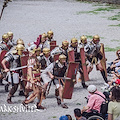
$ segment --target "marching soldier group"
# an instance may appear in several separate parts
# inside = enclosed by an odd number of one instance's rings
[[[101,49],[100,38],[98,35],[93,36],[93,37],[92,41],[88,42],[87,37],[83,35],[80,39],[80,44],[76,38],[72,38],[70,43],[66,40],[63,41],[61,46],[60,47],[55,44],[56,42],[53,38],[53,33],[51,30],[46,33],[44,33],[40,35],[39,36],[35,42],[32,42],[28,44],[28,48],[25,48],[24,42],[22,39],[18,39],[16,43],[13,39],[13,34],[14,33],[10,32],[3,34],[1,43],[0,44],[0,55],[1,59],[0,68],[0,83],[2,86],[2,82],[3,78],[7,80],[9,85],[10,82],[12,85],[12,87],[9,91],[7,102],[12,105],[12,101],[11,99],[14,94],[17,90],[20,83],[20,88],[24,90],[25,100],[21,103],[25,106],[31,102],[36,98],[37,98],[37,109],[44,109],[46,108],[41,105],[42,104],[42,100],[46,98],[46,94],[48,86],[50,87],[51,83],[53,82],[56,87],[55,93],[57,102],[57,104],[62,106],[60,107],[62,107],[67,109],[68,107],[64,102],[63,98],[63,94],[65,83],[65,78],[67,69],[68,71],[68,66],[70,63],[70,56],[72,56],[72,62],[76,62],[79,63],[78,71],[80,74],[80,76],[82,83],[83,88],[87,88],[87,84],[86,86],[84,77],[84,71],[81,58],[84,57],[80,52],[82,47],[84,49],[86,65],[87,66],[85,66],[87,70],[86,75],[90,73],[91,72],[93,68],[93,64],[95,64],[97,69],[101,71],[102,76],[106,83],[108,82],[105,73],[105,71],[100,61],[103,59],[103,54],[100,49]],[[21,60],[22,56],[24,59],[25,55],[28,58],[23,61]],[[25,73],[21,70],[26,67],[26,73]],[[22,66],[22,62],[26,62],[26,66]],[[72,54],[68,53],[73,50]],[[55,57],[57,54],[58,58],[56,59]],[[26,74],[25,78],[22,74]],[[32,94],[28,94],[31,92],[32,90]],[[3,77],[3,73],[5,74]],[[77,78],[75,81],[77,82]]]

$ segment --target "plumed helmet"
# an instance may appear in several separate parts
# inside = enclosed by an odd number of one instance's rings
[[[39,55],[41,50],[40,47],[36,48],[36,47],[31,50],[29,51],[33,54],[37,52],[37,55]]]
[[[16,47],[16,50],[24,50],[24,46],[22,44],[18,44]]]
[[[43,32],[41,40],[43,43],[46,39],[47,35],[48,34],[44,33]]]
[[[46,38],[47,36],[46,32],[45,34],[44,32],[42,35],[42,38]]]
[[[24,41],[23,40],[19,38],[17,41],[17,45],[20,44],[24,45]]]
[[[72,38],[71,40],[71,44],[73,47],[77,47],[78,43],[78,40],[76,38]]]
[[[69,42],[66,40],[65,39],[62,43],[62,45],[67,46],[69,45]]]
[[[75,43],[79,41],[75,38],[72,38],[71,41],[71,43]]]
[[[53,30],[52,32],[51,30],[47,32],[47,35],[49,39],[52,39],[53,35]]]
[[[67,40],[64,40],[62,43],[62,47],[64,50],[68,49],[69,43]]]
[[[96,91],[97,89],[95,85],[89,85],[87,89],[88,91],[92,93]]]
[[[61,63],[62,60],[66,60],[66,56],[62,54],[59,56],[59,60]]]
[[[51,30],[47,32],[47,35],[53,35],[53,30],[52,32]]]
[[[7,33],[5,33],[2,35],[2,39],[6,44],[9,40],[9,37]]]
[[[20,55],[22,55],[22,51],[24,50],[24,46],[22,44],[18,44],[16,47],[17,53]]]
[[[93,36],[93,42],[96,43],[96,41],[100,41],[100,37],[98,35],[94,35],[96,36]]]
[[[46,56],[46,54],[50,53],[50,49],[48,48],[43,48],[43,54],[45,54]]]
[[[13,36],[13,32],[10,31],[7,33],[9,37]]]
[[[84,35],[80,37],[81,43],[85,44],[87,41],[87,37]]]
[[[7,35],[9,34],[5,33],[2,35],[2,39],[6,39],[10,37]]]

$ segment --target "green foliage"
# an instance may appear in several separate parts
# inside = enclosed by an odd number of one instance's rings
[[[116,27],[120,27],[120,24],[116,25],[108,25],[114,27],[115,26]]]
[[[77,15],[82,14],[98,14],[98,12],[92,11],[81,11],[76,13]]]
[[[117,8],[115,7],[104,7],[106,8],[101,7],[94,10],[95,11],[112,11]]]
[[[96,9],[95,9],[92,11],[83,11],[77,12],[77,15],[82,14],[98,14],[102,12],[104,13],[105,11],[110,12],[108,11],[113,11],[115,9],[120,9],[116,6],[110,6],[108,7],[100,7]]]
[[[120,21],[120,12],[118,12],[118,14],[110,17],[107,19],[111,20],[115,20]]]
[[[52,118],[57,118],[57,116],[53,116]]]
[[[114,52],[118,50],[119,48],[120,50],[120,47],[113,48],[107,47],[105,47],[105,52]]]
[[[85,35],[86,37],[92,39],[94,37],[90,35]]]
[[[120,40],[116,40],[115,39],[111,40],[111,42],[120,42]]]

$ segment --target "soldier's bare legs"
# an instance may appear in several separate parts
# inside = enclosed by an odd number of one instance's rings
[[[41,91],[43,91],[39,89],[39,87],[33,84],[33,92],[24,102],[23,100],[23,105],[27,104],[31,102],[37,97],[37,109],[43,109],[45,108],[41,106],[42,100],[42,95]]]
[[[12,104],[11,98],[17,90],[18,86],[18,84],[14,84],[14,86],[12,86],[11,90],[10,90],[8,95],[7,102],[10,104]]]
[[[98,63],[96,66],[96,69],[101,71],[102,76],[105,82],[108,83],[108,81],[104,70],[101,64],[102,63]]]
[[[1,73],[0,74],[0,85],[5,85],[1,82],[3,82],[2,78],[3,80],[3,77]]]
[[[65,105],[62,97],[63,93],[63,88],[61,84],[58,89],[59,91],[59,96],[57,100],[59,106],[61,104],[62,107],[67,109],[68,107],[66,104]],[[59,100],[59,98],[60,98],[60,99]]]
[[[20,81],[19,83],[20,87],[19,94],[20,96],[24,96],[25,94],[24,95],[25,89],[24,81]]]
[[[43,86],[44,89],[42,90],[43,94],[43,99],[46,99],[46,92],[48,84],[49,83],[45,83]]]
[[[88,75],[93,69],[93,65],[89,65],[88,64],[87,69]]]

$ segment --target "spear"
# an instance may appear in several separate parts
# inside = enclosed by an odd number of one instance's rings
[[[9,2],[13,2],[10,0],[4,0],[4,2],[3,7],[1,12],[0,19],[1,20],[2,15],[5,7],[7,7],[7,3]]]

